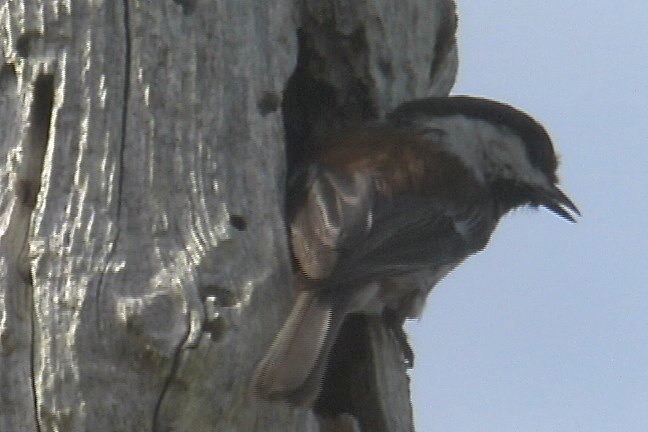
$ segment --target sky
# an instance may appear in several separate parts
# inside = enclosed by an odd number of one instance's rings
[[[644,227],[648,218],[648,0],[600,1],[547,0],[539,2],[512,0],[459,0],[459,76],[452,93],[484,96],[507,102],[533,115],[547,128],[561,157],[560,177],[563,189],[581,209],[582,217],[577,224],[568,223],[545,210],[519,210],[502,221],[486,250],[465,262],[435,288],[420,321],[407,324],[416,357],[412,377],[414,413],[418,432],[564,432],[648,432],[648,230]]]

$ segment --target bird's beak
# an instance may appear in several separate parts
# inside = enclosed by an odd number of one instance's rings
[[[541,198],[542,200],[540,204],[557,215],[571,222],[575,223],[577,217],[582,215],[576,206],[557,186],[553,186],[553,189],[544,192]]]

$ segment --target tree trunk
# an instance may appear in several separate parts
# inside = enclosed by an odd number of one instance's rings
[[[456,73],[455,18],[452,0],[269,1],[247,0],[170,0],[153,2],[102,0],[4,0],[0,5],[1,62],[0,67],[0,215],[0,431],[390,431],[413,430],[407,379],[396,340],[380,322],[358,318],[345,332],[351,340],[363,339],[357,357],[340,361],[352,371],[315,411],[256,400],[250,389],[251,374],[292,305],[291,266],[283,218],[284,186],[287,170],[308,154],[317,137],[336,127],[379,117],[402,100],[431,93],[447,95]]]

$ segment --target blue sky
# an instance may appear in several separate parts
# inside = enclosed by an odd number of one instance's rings
[[[546,211],[521,210],[505,218],[486,251],[470,259],[440,283],[429,298],[421,320],[407,325],[416,354],[412,385],[415,415],[418,432],[455,432],[602,431],[643,432],[648,431],[648,153],[648,1],[642,0],[616,2],[472,0],[459,2],[460,71],[453,93],[485,96],[508,102],[532,114],[547,127],[562,158],[560,173],[563,188],[584,213],[578,224],[570,224]]]

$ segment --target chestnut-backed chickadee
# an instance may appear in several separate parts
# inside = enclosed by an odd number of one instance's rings
[[[296,186],[289,191],[289,224],[292,248],[298,268],[296,279],[298,294],[294,307],[256,371],[255,388],[261,398],[286,401],[299,405],[311,405],[318,396],[328,357],[344,319],[350,313],[382,313],[386,310],[404,319],[418,315],[430,288],[466,258],[484,248],[500,218],[511,210],[521,206],[543,207],[572,222],[579,213],[577,208],[557,186],[557,159],[549,136],[542,126],[526,114],[502,103],[474,97],[459,96],[421,99],[402,104],[382,122],[353,129],[336,135],[324,145],[317,161],[304,166]]]

